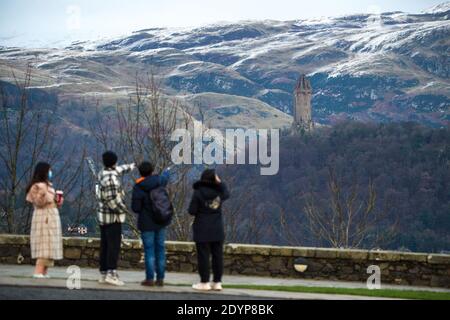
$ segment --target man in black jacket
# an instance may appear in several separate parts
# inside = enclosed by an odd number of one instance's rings
[[[230,195],[226,186],[216,174],[214,170],[207,169],[203,173],[200,180],[193,185],[194,191],[189,208],[189,213],[195,217],[193,226],[194,240],[196,243],[198,262],[198,266],[201,282],[193,285],[193,289],[203,291],[214,290],[219,291],[223,289],[221,284],[223,271],[223,245],[225,238],[224,227],[222,213],[222,203],[229,198]],[[212,285],[209,283],[210,279],[210,255],[212,255],[212,266],[214,279]]]
[[[132,210],[138,214],[138,228],[141,232],[141,236],[144,247],[146,274],[146,279],[140,283],[144,286],[163,286],[165,274],[165,238],[166,230],[165,226],[160,225],[155,222],[152,216],[152,207],[150,197],[150,192],[155,189],[161,186],[166,186],[170,177],[168,169],[160,175],[152,175],[154,168],[152,164],[148,162],[144,162],[138,166],[141,177],[137,181],[133,189],[132,198]],[[156,284],[154,278],[156,268]]]

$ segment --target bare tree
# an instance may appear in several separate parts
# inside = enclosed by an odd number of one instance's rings
[[[245,222],[243,226],[239,240],[239,242],[243,243],[256,244],[261,244],[272,236],[273,230],[273,224],[272,217],[269,211],[259,207],[252,201],[249,206],[248,211],[240,211],[239,214],[240,216],[245,215],[242,220]]]
[[[373,246],[387,240],[387,236],[392,235],[395,228],[396,224],[390,225],[383,228],[382,224],[390,212],[390,203],[387,199],[381,207],[377,202],[377,193],[373,181],[369,181],[366,194],[362,192],[355,176],[347,189],[342,180],[338,178],[334,169],[329,167],[329,176],[328,180],[329,198],[317,199],[312,192],[306,197],[305,213],[309,223],[310,230],[315,237],[326,242],[333,247],[356,248],[361,247],[365,242],[369,242]]]
[[[279,216],[278,214],[279,222],[279,229],[278,234],[280,240],[289,244],[289,245],[293,245],[298,246],[302,245],[301,233],[300,231],[302,228],[302,222],[298,216],[289,216],[286,211],[282,206],[279,206]]]
[[[177,100],[166,97],[162,91],[160,85],[155,79],[153,74],[144,79],[140,79],[137,75],[135,91],[130,94],[129,102],[125,105],[117,104],[114,116],[103,116],[98,108],[97,117],[90,125],[92,133],[98,144],[102,146],[104,150],[113,149],[119,153],[124,161],[137,163],[145,159],[150,161],[155,165],[156,171],[160,171],[172,165],[171,153],[174,143],[170,139],[172,132],[178,128],[189,128],[193,121],[190,110]],[[170,237],[176,240],[188,240],[190,232],[190,218],[185,214],[188,187],[188,174],[191,167],[187,165],[172,167],[172,179],[168,188],[169,194],[175,209],[175,214],[173,222],[169,231]],[[127,224],[137,237],[136,220],[135,215],[129,215]],[[130,185],[125,184],[126,189],[131,189]]]
[[[218,166],[218,172],[222,181],[225,181],[231,192],[231,197],[230,201],[225,201],[222,209],[225,229],[226,239],[227,243],[239,243],[258,244],[270,238],[273,234],[273,222],[271,218],[271,209],[260,205],[256,199],[256,193],[254,190],[254,182],[250,179],[244,179],[234,170],[232,165],[225,165],[223,166]]]
[[[251,200],[251,192],[238,192],[240,193],[235,193],[232,201],[225,202],[225,203],[222,209],[223,213],[224,220],[225,230],[227,237],[227,242],[234,243],[245,242],[242,236],[242,226],[245,224],[242,222],[248,219],[247,211],[243,214],[246,206]],[[221,175],[221,179],[226,182],[230,189],[233,190],[234,186],[238,186],[237,177],[227,172],[230,171],[225,169],[223,172],[224,175]]]
[[[55,145],[50,139],[53,133],[53,123],[54,119],[52,111],[34,108],[30,107],[29,90],[32,74],[32,67],[28,65],[23,82],[20,82],[12,71],[15,84],[8,88],[4,85],[0,86],[1,112],[0,139],[0,158],[2,165],[0,184],[2,195],[1,207],[6,217],[6,232],[13,233],[21,231],[23,220],[17,218],[17,211],[20,207],[27,212],[29,218],[29,210],[23,205],[24,187],[31,177],[34,166],[39,159],[43,158],[48,159],[55,156]]]
[[[63,143],[67,137],[66,133],[58,136],[55,123],[58,119],[57,110],[58,102],[48,101],[32,101],[30,84],[32,79],[32,66],[28,65],[22,82],[12,73],[14,84],[4,84],[0,86],[0,101],[1,105],[0,126],[0,160],[2,164],[0,171],[0,193],[2,197],[0,204],[6,222],[3,226],[8,233],[28,232],[31,221],[31,207],[25,203],[25,188],[32,176],[35,165],[40,161],[46,161],[51,164],[57,178],[54,183],[69,194],[75,190],[80,172],[81,158],[77,163],[75,156],[79,150],[78,146],[69,147]]]
[[[83,145],[83,149],[73,153],[64,162],[60,161],[62,169],[57,172],[55,184],[65,192],[65,204],[61,210],[62,215],[61,218],[67,225],[75,228],[87,224],[91,224],[92,218],[95,214],[96,204],[97,206],[95,195],[92,191],[95,187],[95,180],[86,165],[86,159],[88,152],[87,147]],[[95,230],[88,229],[89,234],[95,234]],[[63,226],[63,232],[65,226]]]

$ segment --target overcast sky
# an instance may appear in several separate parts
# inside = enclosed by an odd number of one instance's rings
[[[210,23],[228,21],[273,19],[274,20],[290,20],[340,15],[354,13],[401,11],[417,13],[424,9],[443,2],[443,0],[316,0],[309,1],[299,0],[160,0],[38,0],[0,0],[0,45],[25,45],[29,46],[52,45],[63,45],[70,41],[79,40],[96,39],[100,37],[109,37],[126,34],[132,31],[152,27],[183,27],[198,26]]]

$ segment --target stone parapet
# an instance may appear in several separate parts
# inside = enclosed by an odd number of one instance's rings
[[[367,268],[372,265],[378,265],[381,271],[381,283],[422,286],[445,287],[450,288],[450,255],[440,254],[416,253],[389,251],[378,251],[299,247],[289,247],[237,244],[227,244],[224,248],[224,268],[225,274],[305,279],[353,281],[365,282],[368,277]],[[64,259],[57,262],[57,265],[77,265],[81,267],[98,267],[100,240],[95,238],[64,238]],[[179,242],[167,241],[166,245],[167,257],[167,270],[174,272],[195,272],[197,268],[195,244],[190,242]],[[17,264],[31,264],[29,242],[29,236],[21,235],[0,235],[0,263]],[[130,240],[124,239],[122,243],[121,256],[119,267],[125,269],[143,269],[144,265],[142,244],[140,240]],[[308,265],[306,272],[302,273],[295,271],[294,266],[296,258],[302,258],[304,263]]]

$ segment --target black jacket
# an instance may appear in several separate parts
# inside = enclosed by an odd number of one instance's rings
[[[194,240],[196,242],[222,242],[225,240],[225,236],[222,212],[222,203],[229,198],[230,195],[225,183],[218,184],[202,181],[198,181],[193,185],[194,191],[188,212],[195,217],[193,226]]]
[[[132,211],[138,214],[138,229],[142,232],[152,232],[161,230],[163,226],[157,224],[153,221],[152,216],[152,211],[149,194],[150,191],[158,187],[167,185],[168,180],[169,176],[162,174],[164,175],[158,176],[156,175],[145,178],[145,180],[139,182],[134,186],[132,196]]]

